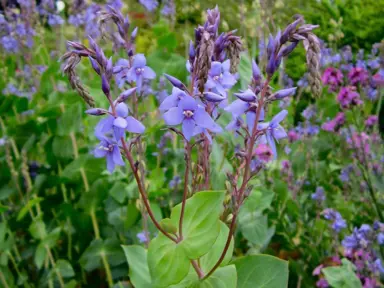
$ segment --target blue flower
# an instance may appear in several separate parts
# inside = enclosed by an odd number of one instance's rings
[[[322,213],[325,219],[333,222],[331,226],[334,231],[338,233],[343,229],[347,227],[346,221],[343,219],[340,213],[332,209],[328,208],[322,212]]]
[[[103,134],[113,131],[114,135],[116,141],[120,141],[121,137],[123,137],[126,130],[127,131],[133,133],[139,133],[139,134],[143,133],[145,129],[144,125],[133,117],[128,115],[129,113],[127,105],[124,103],[119,103],[116,107],[116,117],[111,115],[104,119],[100,120],[96,127],[96,131]]]
[[[170,109],[174,107],[177,107],[181,99],[185,98],[187,95],[184,91],[176,87],[173,87],[172,92],[172,94],[165,98],[159,107],[159,110],[163,112],[167,111]]]
[[[138,89],[136,90],[140,93],[142,87],[143,81],[143,79],[147,79],[150,80],[155,78],[156,74],[150,67],[146,66],[146,59],[144,55],[142,54],[136,54],[133,60],[132,67],[128,70],[127,79],[130,83],[135,82]]]
[[[220,94],[226,97],[226,90],[232,88],[237,82],[234,76],[230,72],[230,60],[226,60],[226,61],[222,63],[216,61],[211,63],[211,68],[208,74],[208,79],[205,85],[206,92],[207,91],[211,90]]]
[[[320,186],[318,188],[317,186],[315,193],[314,192],[311,196],[311,197],[314,201],[315,200],[319,202],[321,202],[325,201],[326,197],[324,192],[324,188]]]
[[[258,129],[261,130],[265,130],[265,136],[264,134],[261,140],[261,143],[266,143],[266,141],[271,148],[275,159],[277,158],[277,153],[275,141],[282,139],[287,137],[287,134],[283,127],[280,124],[281,120],[282,122],[286,116],[287,116],[288,112],[287,110],[282,110],[276,115],[275,115],[269,123],[261,123],[258,125]]]
[[[107,167],[108,171],[112,173],[114,170],[116,165],[123,166],[125,165],[121,155],[120,150],[116,142],[109,138],[102,135],[96,131],[96,136],[100,141],[100,143],[93,153],[96,158],[101,158],[105,157],[107,161]]]
[[[218,133],[222,131],[221,127],[214,122],[214,121],[206,111],[204,107],[199,106],[195,100],[191,96],[187,96],[181,99],[177,107],[174,107],[168,110],[163,116],[166,124],[172,126],[182,124],[182,131],[185,138],[189,141],[193,135],[195,130],[195,125],[201,128],[205,128],[213,132]]]
[[[152,12],[158,7],[158,2],[155,0],[139,0],[140,3],[147,11]]]

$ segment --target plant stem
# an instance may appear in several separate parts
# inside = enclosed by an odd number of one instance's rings
[[[252,158],[253,149],[257,136],[257,126],[260,116],[263,105],[265,95],[270,81],[269,75],[265,82],[262,90],[261,95],[256,112],[256,115],[251,138],[248,142],[248,148],[245,161],[246,159],[245,169],[242,181],[242,184],[235,200],[236,201],[233,213],[232,222],[231,220],[230,228],[224,249],[219,259],[212,269],[208,272],[204,278],[206,279],[213,274],[215,270],[219,267],[223,260],[229,248],[233,233],[234,233],[237,216],[241,205],[246,187],[249,180],[250,166]]]
[[[138,170],[135,165],[134,160],[128,148],[124,138],[122,137],[121,139],[123,150],[128,161],[130,165],[131,169],[133,173],[138,186],[139,191],[146,209],[152,221],[158,230],[162,233],[167,237],[176,243],[178,242],[178,240],[163,229],[155,218],[153,213],[150,207],[149,201],[147,197],[146,193],[141,182],[140,175],[139,177]]]
[[[50,249],[48,246],[45,246],[47,253],[53,269],[54,269],[59,281],[61,287],[63,287],[65,286],[63,278],[60,272],[56,267],[56,264]]]
[[[229,248],[235,228],[236,224],[237,212],[233,214],[233,217],[230,225],[230,229],[228,235],[225,246],[221,255],[219,259],[214,266],[204,277],[204,279],[206,279],[211,276],[220,265],[224,259],[227,252]]]
[[[107,258],[103,251],[101,254],[101,258],[106,272],[107,278],[108,283],[109,287],[113,287],[114,283],[113,284],[113,280],[109,263]]]
[[[191,162],[191,147],[188,141],[185,141],[185,158],[186,166],[184,178],[184,189],[182,203],[180,215],[179,224],[179,240],[182,240],[183,238],[182,230],[184,214],[185,212],[185,207],[187,198],[188,190],[188,186]]]
[[[5,278],[1,270],[0,273],[0,278],[1,282],[5,288],[10,288],[7,283]]]
[[[96,240],[97,239],[100,239],[100,234],[98,225],[96,216],[93,206],[90,211],[90,214],[91,218],[94,231],[95,235]]]
[[[199,266],[197,261],[195,260],[191,260],[191,263],[194,269],[198,275],[199,279],[203,279],[204,278],[204,274],[200,267]]]

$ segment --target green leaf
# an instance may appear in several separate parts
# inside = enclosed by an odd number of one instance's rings
[[[130,280],[134,286],[134,287],[139,288],[149,288],[153,287],[151,283],[151,278],[147,262],[147,251],[141,246],[136,245],[132,245],[128,246],[122,245],[129,267],[129,274]]]
[[[183,248],[187,256],[191,259],[196,259],[207,253],[215,242],[220,232],[220,224],[219,217],[223,210],[223,202],[225,195],[225,191],[203,191],[197,193],[192,197],[187,200],[185,210],[183,225],[183,240],[179,243]],[[177,228],[180,216],[181,203],[172,209],[171,218]]]
[[[226,224],[220,221],[220,232],[214,244],[207,254],[206,254],[199,259],[199,262],[202,270],[206,273],[208,273],[218,261],[223,251],[228,237],[229,229]],[[229,263],[232,257],[234,245],[234,240],[232,235],[231,243],[229,247],[223,260],[220,266],[224,266]]]
[[[238,282],[237,283],[237,288],[258,288],[262,287],[275,288],[283,288],[288,286],[288,262],[279,259],[268,255],[254,255],[240,258],[234,261],[237,271]]]
[[[176,284],[183,280],[187,275],[190,267],[190,261],[186,254],[183,246],[174,242],[162,234],[153,239],[150,243],[148,251],[148,264],[150,273],[154,284],[160,287],[167,287],[173,284]]]
[[[56,263],[56,267],[54,268],[58,269],[58,270],[64,278],[67,278],[75,276],[74,270],[73,269],[71,265],[67,260],[59,259]]]
[[[43,198],[39,197],[37,197],[28,201],[28,202],[20,211],[17,217],[17,221],[18,221],[22,220],[31,208],[35,205],[43,201]]]
[[[228,266],[222,267],[217,269],[209,278],[195,285],[191,286],[191,288],[236,288],[237,286],[237,273],[235,265],[230,265]]]
[[[241,87],[242,89],[246,89],[252,77],[252,64],[251,59],[248,53],[242,53],[241,56],[239,66],[239,71]]]
[[[45,238],[47,234],[46,229],[45,223],[40,219],[37,219],[33,222],[32,222],[29,228],[29,232],[30,232],[33,238],[41,240]]]
[[[337,266],[324,268],[321,270],[329,284],[335,288],[362,288],[361,282],[354,272],[353,264],[346,259],[342,259],[343,266]]]
[[[4,212],[8,211],[9,207],[4,205],[0,204],[0,213],[4,213]]]
[[[37,247],[36,252],[35,250],[34,261],[35,263],[39,270],[43,266],[47,253],[46,249],[42,243],[40,243]]]

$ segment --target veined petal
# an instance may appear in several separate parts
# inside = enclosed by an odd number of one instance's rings
[[[124,128],[116,127],[116,125],[113,129],[114,131],[114,135],[115,139],[117,142],[120,141],[123,136],[124,136],[125,130]]]
[[[210,72],[209,70],[209,75],[213,77],[214,76],[219,76],[221,74],[221,70],[222,64],[220,62],[214,61],[213,63],[212,61]]]
[[[248,103],[243,101],[239,99],[237,99],[227,106],[224,110],[231,113],[235,116],[240,116],[248,109],[249,105]]]
[[[119,147],[116,145],[114,145],[112,153],[113,161],[116,165],[123,166],[125,165],[124,161],[123,161],[121,153]]]
[[[189,97],[184,97],[184,98],[180,100],[179,106],[185,111],[186,110],[194,111],[196,110],[198,105],[193,97],[187,96]]]
[[[113,122],[113,126],[120,128],[124,128],[123,129],[127,127],[127,123],[126,119],[125,119],[121,117],[116,117],[118,118],[115,118]]]
[[[201,127],[205,128],[213,132],[218,133],[222,132],[222,128],[217,124],[214,121],[210,116],[205,110],[203,107],[199,107],[195,112],[193,117],[197,125]]]
[[[253,129],[255,122],[256,117],[256,113],[252,112],[254,111],[250,111],[246,113],[246,120],[248,128],[250,134],[252,134]]]
[[[287,133],[286,132],[282,126],[281,125],[277,125],[279,126],[277,127],[272,130],[272,134],[275,139],[278,140],[288,137]]]
[[[169,125],[173,126],[178,125],[183,121],[184,117],[182,109],[178,107],[174,107],[170,109],[165,113],[163,115],[164,120],[167,125]]]
[[[144,68],[142,67],[146,66],[146,59],[144,55],[145,54],[136,54],[134,57],[133,64],[131,65],[135,68]]]
[[[172,108],[172,107],[176,107],[178,105],[179,99],[177,95],[173,94],[170,95],[164,99],[160,106],[159,105],[159,110],[162,112],[166,111]]]
[[[112,153],[108,153],[106,158],[107,160],[107,169],[111,174],[114,170],[115,166],[115,164],[113,160],[113,155]]]
[[[278,124],[287,116],[288,112],[287,110],[283,110],[281,111],[273,117],[270,123],[270,126],[273,127],[277,127]]]
[[[120,104],[116,105],[115,110],[116,108],[116,114],[119,116],[124,118],[128,116],[128,111],[129,113],[128,106],[124,103],[118,103]]]
[[[182,123],[182,131],[185,138],[189,141],[193,135],[194,130],[195,126],[195,121],[193,119],[189,118],[185,118]]]
[[[106,118],[101,120],[97,125],[95,130],[96,130],[95,134],[99,132],[101,133],[105,133],[109,132],[112,128],[113,127],[113,123],[115,119],[113,116],[109,116]]]
[[[229,72],[230,70],[230,59],[228,59],[222,63],[222,69],[223,73],[225,72]]]
[[[147,66],[144,67],[143,77],[146,79],[154,79],[156,77],[156,73],[153,70],[153,69]]]
[[[132,116],[128,116],[126,119],[127,121],[127,125],[126,129],[128,132],[141,134],[142,133],[145,131],[145,126],[139,121],[133,117]]]

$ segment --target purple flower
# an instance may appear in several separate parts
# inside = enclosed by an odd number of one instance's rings
[[[273,154],[271,148],[267,145],[263,144],[259,144],[256,148],[254,152],[257,157],[261,162],[266,163],[271,161],[273,156]]]
[[[365,122],[366,127],[371,127],[375,126],[378,122],[378,116],[374,115],[370,115]]]
[[[149,241],[148,237],[146,232],[139,232],[136,236],[138,239],[140,243],[145,243]]]
[[[129,70],[127,76],[127,80],[130,82],[136,82],[136,86],[138,87],[138,92],[140,93],[143,81],[143,79],[146,79],[150,80],[155,78],[156,76],[155,72],[150,68],[151,67],[146,66],[146,59],[144,55],[142,54],[136,54],[134,57],[133,61],[132,66]]]
[[[10,36],[3,36],[0,40],[1,44],[5,50],[9,53],[17,53],[19,50],[19,42],[14,37]]]
[[[114,170],[116,165],[120,166],[124,166],[125,164],[123,160],[121,155],[120,150],[116,142],[115,142],[111,139],[102,135],[96,130],[96,137],[100,140],[100,144],[98,146],[94,151],[94,156],[97,158],[101,158],[105,157],[107,160],[107,167],[108,171],[112,173]]]
[[[49,14],[48,17],[48,24],[51,26],[59,26],[64,24],[64,21],[62,17],[56,14]]]
[[[322,213],[325,219],[328,220],[332,221],[332,225],[331,226],[333,230],[337,233],[338,233],[343,229],[347,227],[346,221],[343,219],[340,213],[330,208],[326,208]]]
[[[165,16],[171,17],[175,17],[174,16],[176,12],[176,9],[175,4],[173,0],[167,0],[164,5],[161,11],[161,14]]]
[[[300,114],[307,120],[309,120],[316,116],[317,110],[315,106],[314,105],[310,105]]]
[[[257,98],[251,89],[247,89],[246,91],[239,93],[234,94],[238,99],[234,101],[223,109],[226,111],[232,113],[233,117],[240,117],[244,113],[246,113],[246,123],[247,121],[249,131],[252,131],[255,122],[258,103]],[[262,108],[259,121],[264,121],[264,111]]]
[[[138,133],[140,134],[144,132],[145,128],[142,123],[131,116],[127,116],[129,115],[128,106],[124,103],[119,103],[116,107],[116,117],[111,115],[104,119],[100,120],[96,127],[96,130],[101,133],[107,133],[113,130],[114,136],[116,141],[120,141],[121,137],[123,137],[126,130],[127,131],[133,133]],[[110,110],[111,112],[111,107]]]
[[[324,278],[322,278],[316,282],[316,287],[321,288],[328,288],[329,286],[329,285],[326,279]]]
[[[261,142],[267,142],[271,148],[275,159],[277,158],[277,154],[275,141],[282,139],[287,137],[287,134],[283,127],[280,124],[281,120],[282,122],[286,116],[287,116],[288,112],[287,110],[282,110],[276,115],[275,115],[269,123],[261,123],[258,125],[258,129],[261,130],[266,130],[265,135],[263,135]]]
[[[177,107],[181,99],[187,97],[187,94],[182,90],[176,87],[173,87],[172,92],[172,94],[165,98],[159,107],[159,110],[163,112],[167,111],[172,108],[175,107]]]
[[[314,192],[311,196],[311,198],[314,200],[319,202],[320,203],[325,201],[326,197],[324,192],[324,188],[320,186],[318,188],[317,186],[315,193]]]
[[[369,76],[368,71],[363,68],[359,67],[354,67],[356,68],[351,69],[348,75],[349,80],[351,84],[352,85],[354,86],[360,84],[360,85],[364,85],[367,84],[368,78]]]
[[[158,2],[155,0],[139,0],[139,3],[149,12],[153,12],[158,6]]]
[[[326,68],[321,78],[324,85],[328,85],[330,86],[329,89],[331,91],[336,91],[338,87],[342,85],[343,81],[343,75],[339,69],[333,67],[329,67],[327,68]]]
[[[327,122],[322,125],[322,129],[329,132],[337,132],[342,126],[345,122],[345,116],[343,112],[339,112],[335,118]]]
[[[356,88],[352,86],[346,86],[348,87],[343,87],[341,88],[339,93],[337,96],[337,100],[342,108],[345,109],[345,108],[349,108],[352,106],[360,105],[363,103],[360,98],[360,95],[356,92]]]
[[[218,133],[222,131],[221,127],[217,125],[207,112],[205,111],[204,107],[199,106],[195,100],[191,96],[186,96],[180,100],[179,105],[175,107],[170,108],[163,116],[166,124],[172,126],[182,124],[182,131],[185,138],[189,141],[194,134],[195,126],[208,129],[213,132]]]
[[[231,131],[239,131],[242,126],[244,122],[242,118],[237,116],[232,116],[232,121],[226,126],[226,130]]]
[[[230,73],[230,60],[226,60],[226,61],[222,63],[218,62],[212,62],[210,70],[208,74],[208,79],[205,85],[205,89],[208,91],[211,90],[220,94],[226,97],[226,90],[231,88],[235,85],[236,81],[235,77]]]
[[[378,233],[377,237],[377,241],[379,245],[384,245],[384,233],[382,232],[380,233]]]
[[[176,188],[181,182],[181,179],[179,175],[175,175],[177,176],[174,176],[172,180],[169,183],[169,187],[172,189]]]

